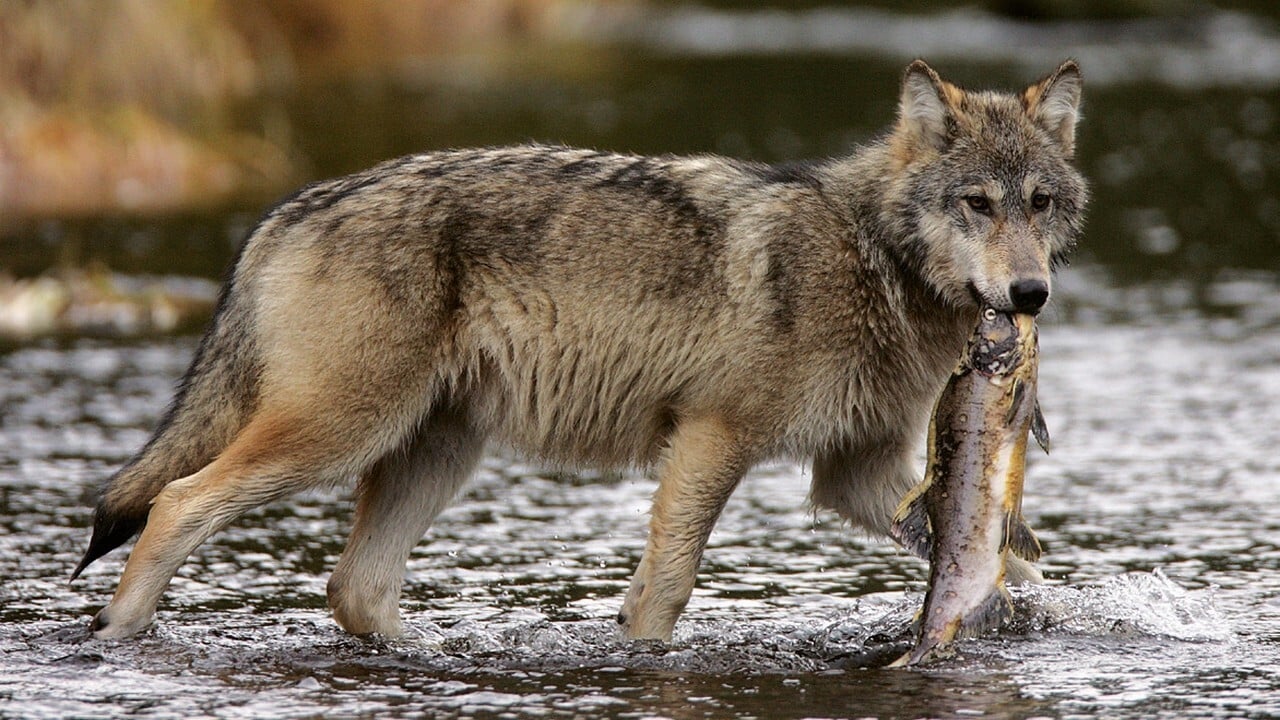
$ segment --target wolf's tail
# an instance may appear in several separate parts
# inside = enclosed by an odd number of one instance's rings
[[[237,288],[233,273],[222,290],[213,319],[173,400],[148,443],[129,462],[106,481],[94,514],[92,540],[70,579],[75,580],[92,562],[129,540],[144,527],[152,501],[168,483],[194,473],[212,461],[244,426],[257,401],[260,364],[246,291]]]

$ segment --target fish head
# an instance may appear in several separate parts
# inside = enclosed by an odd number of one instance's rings
[[[987,306],[981,312],[978,325],[969,342],[965,358],[966,364],[974,371],[991,378],[1005,377],[1015,372],[1036,353],[1036,331],[1033,316],[1029,314],[1003,312]]]

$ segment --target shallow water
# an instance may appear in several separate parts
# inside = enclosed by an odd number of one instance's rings
[[[942,716],[1273,717],[1280,712],[1280,464],[1272,450],[1280,441],[1280,337],[1237,319],[1094,323],[1086,308],[1104,289],[1095,287],[1077,302],[1068,298],[1042,324],[1042,399],[1054,436],[1054,454],[1032,459],[1025,506],[1045,545],[1049,585],[1016,593],[1017,617],[996,636],[961,644],[955,657],[918,671],[861,669],[902,650],[908,622],[922,600],[925,565],[887,543],[857,537],[828,516],[805,510],[806,471],[786,464],[755,471],[734,496],[712,538],[698,587],[671,646],[621,641],[612,622],[641,549],[651,481],[641,476],[551,475],[500,454],[491,455],[463,498],[445,513],[412,558],[403,605],[410,633],[397,641],[362,640],[341,634],[324,609],[324,580],[342,548],[350,507],[347,491],[313,495],[257,512],[200,549],[169,588],[154,628],[135,641],[85,641],[87,619],[109,597],[123,560],[119,552],[91,568],[73,587],[65,582],[87,538],[89,492],[95,481],[139,447],[194,346],[191,338],[120,344],[91,341],[15,349],[0,357],[4,415],[0,469],[0,695],[4,717],[110,717],[125,710],[151,717],[312,717],[329,713],[474,716],[735,717]]]
[[[350,527],[349,489],[310,495],[254,513],[198,550],[165,594],[156,626],[132,642],[86,641],[86,623],[113,590],[125,553],[109,555],[70,587],[65,580],[85,547],[95,484],[142,446],[196,345],[196,338],[60,339],[0,348],[0,718],[139,717],[301,718],[325,716],[488,717],[1280,717],[1280,331],[1280,74],[1280,39],[1273,22],[1233,14],[1197,24],[1162,20],[1118,43],[1114,29],[1088,24],[1009,26],[984,15],[944,14],[920,25],[905,16],[876,14],[884,33],[867,33],[856,11],[792,15],[699,10],[725,34],[680,43],[658,24],[558,50],[516,49],[505,63],[427,63],[385,83],[340,83],[273,98],[245,110],[250,122],[284,116],[315,178],[352,170],[396,154],[432,148],[538,140],[643,152],[719,152],[774,161],[839,153],[891,118],[898,72],[920,47],[900,47],[893,34],[1014,32],[1017,44],[928,45],[930,60],[969,85],[1021,84],[1069,53],[1080,57],[1088,80],[1080,159],[1097,196],[1078,263],[1059,278],[1054,305],[1042,321],[1041,398],[1054,439],[1053,455],[1032,457],[1024,509],[1046,546],[1047,586],[1016,592],[1016,618],[993,637],[962,644],[951,659],[918,670],[867,669],[902,651],[907,625],[923,599],[926,565],[885,542],[864,538],[805,507],[807,469],[785,464],[759,468],[739,487],[712,537],[697,588],[671,646],[621,641],[613,621],[642,548],[652,481],[640,475],[554,475],[497,451],[412,556],[403,604],[409,635],[391,642],[341,634],[325,610],[324,585]],[[261,206],[158,219],[57,219],[0,237],[5,270],[30,275],[62,259],[102,260],[118,271],[217,276]],[[752,47],[760,23],[789,47]],[[729,42],[711,52],[690,42]]]

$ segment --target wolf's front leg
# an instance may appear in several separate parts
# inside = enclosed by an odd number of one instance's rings
[[[683,420],[674,433],[665,458],[653,504],[647,545],[617,620],[628,638],[670,640],[676,620],[691,596],[699,563],[709,535],[728,498],[748,467],[744,438],[731,430],[719,417]]]

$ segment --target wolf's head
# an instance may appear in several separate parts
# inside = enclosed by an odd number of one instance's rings
[[[1037,313],[1051,294],[1051,270],[1063,260],[1081,232],[1087,193],[1086,182],[1072,164],[1082,84],[1079,66],[1069,59],[1047,77],[1018,94],[967,91],[945,81],[922,60],[908,66],[903,81],[897,125],[888,140],[894,168],[886,190],[885,220],[896,229],[902,255],[948,303],[989,305],[1001,311]]]

